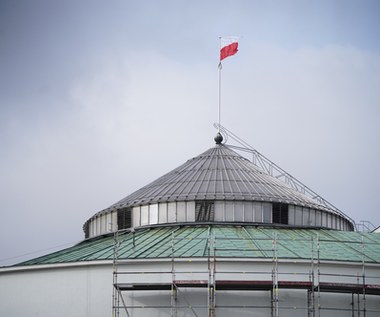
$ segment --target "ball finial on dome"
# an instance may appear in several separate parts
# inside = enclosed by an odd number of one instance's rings
[[[214,139],[216,143],[217,144],[221,144],[223,140],[223,136],[219,133],[221,132],[218,132]]]

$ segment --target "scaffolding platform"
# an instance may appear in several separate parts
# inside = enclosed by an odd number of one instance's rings
[[[219,290],[269,290],[273,289],[273,281],[267,280],[216,280],[214,285],[210,285],[208,280],[176,280],[172,282],[156,283],[119,283],[114,285],[115,288],[120,291],[159,290],[171,290],[173,284],[175,287],[194,288],[201,288],[214,287]],[[310,282],[300,281],[278,281],[278,288],[291,289],[305,289],[312,290],[314,285]],[[325,289],[321,287],[321,291]],[[380,288],[376,290],[380,291]]]
[[[118,283],[113,286],[119,291],[147,291],[166,290],[171,290],[172,288],[172,283]]]
[[[380,295],[380,285],[376,284],[364,284],[366,285],[360,284],[340,283],[320,282],[318,287],[315,289],[319,288],[319,291],[323,292],[346,293],[362,294],[364,293],[370,295]]]
[[[209,282],[206,280],[176,280],[172,282],[147,283],[117,283],[113,286],[119,291],[137,291],[142,290],[140,291],[159,290],[171,290],[173,286],[177,287],[192,288],[205,288],[209,287]]]
[[[219,290],[269,290],[273,289],[274,285],[273,286],[273,281],[269,280],[215,280],[215,287]],[[306,289],[310,290],[314,287],[311,282],[299,281],[279,281],[277,288],[296,289]]]

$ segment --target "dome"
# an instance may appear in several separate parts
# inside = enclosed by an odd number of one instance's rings
[[[264,201],[285,202],[291,204],[312,207],[325,208],[301,193],[293,189],[288,185],[272,176],[266,174],[250,161],[224,145],[216,145],[216,146],[189,160],[187,162],[111,206],[110,208],[128,207],[150,203],[169,201],[215,200],[231,200]]]
[[[85,234],[87,238],[126,228],[181,222],[187,223],[212,222],[234,222],[268,224],[276,224],[296,226],[322,227],[341,230],[353,230],[354,226],[351,220],[331,205],[323,204],[292,187],[280,179],[266,173],[251,161],[237,153],[228,146],[219,142],[215,146],[197,156],[145,186],[91,217],[84,225]]]

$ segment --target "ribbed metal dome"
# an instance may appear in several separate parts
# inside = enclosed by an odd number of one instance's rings
[[[325,210],[331,210],[299,192],[280,180],[265,173],[251,162],[223,144],[217,145],[196,157],[189,160],[182,165],[112,205],[109,209],[121,208],[160,202],[206,200],[234,200],[280,202]]]

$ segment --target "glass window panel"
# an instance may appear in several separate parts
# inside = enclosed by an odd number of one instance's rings
[[[116,231],[118,229],[117,226],[117,212],[113,212],[112,215],[112,231]]]
[[[233,216],[234,210],[234,203],[229,201],[226,201],[225,204],[225,220],[228,221],[232,221],[234,220]]]
[[[325,227],[327,226],[327,214],[324,212],[322,212],[322,226]]]
[[[168,221],[169,223],[176,222],[176,202],[172,202],[168,203]]]
[[[331,218],[332,220],[332,215],[331,214],[327,214],[327,226],[328,228],[332,228],[332,221]]]
[[[97,232],[98,236],[100,234],[102,230],[102,225],[101,227],[102,221],[102,216],[98,216],[97,221]]]
[[[272,205],[270,204],[264,203],[263,206],[263,222],[266,223],[272,223]]]
[[[254,212],[254,216],[255,222],[263,222],[262,209],[262,204],[260,203],[255,203],[253,204]]]
[[[95,220],[95,235],[98,235],[99,231],[99,216],[97,216]]]
[[[342,230],[342,218],[340,217],[338,217],[337,223],[338,221],[337,226],[337,228],[338,230]]]
[[[247,222],[252,222],[254,221],[253,214],[253,206],[252,202],[244,202],[244,221]]]
[[[315,211],[316,210],[312,209],[310,211],[309,219],[309,223],[311,226],[315,226]]]
[[[184,202],[177,202],[177,222],[186,222],[186,203]]]
[[[103,231],[103,225],[104,219],[103,221],[103,217],[102,215],[98,217],[99,229],[98,234],[101,234]]]
[[[102,215],[102,225],[101,223],[102,228],[101,233],[106,233],[107,231],[107,217],[106,215]]]
[[[244,210],[243,203],[244,202],[236,201],[234,205],[235,205],[234,210],[234,221],[241,222],[245,221],[244,220]]]
[[[94,223],[95,222],[91,221],[90,226],[90,235],[89,233],[90,237],[92,237],[94,236]]]
[[[102,228],[101,232],[104,233],[108,232],[107,231],[107,215],[105,214],[103,215],[102,216],[102,225],[101,223]]]
[[[302,224],[306,226],[310,225],[309,224],[309,208],[304,207],[303,210]]]
[[[141,220],[141,226],[148,225],[149,223],[149,206],[147,205],[143,205],[145,206],[141,206],[141,212],[140,210]]]
[[[225,202],[220,201],[216,201],[214,205],[215,210],[214,211],[214,220],[217,221],[224,221],[224,212]]]
[[[288,208],[288,224],[290,225],[294,225],[295,223],[295,207],[291,205],[289,205]]]
[[[105,213],[105,228],[106,232],[110,232],[111,230],[111,213],[107,213],[106,215]]]
[[[108,213],[106,214],[105,215],[105,232],[110,232],[111,230],[111,215],[112,214]]]
[[[158,222],[158,204],[153,204],[149,206],[149,224],[157,224]]]
[[[133,227],[137,227],[140,226],[140,208],[139,206],[137,207],[133,207],[132,216],[133,223]]]
[[[188,222],[194,222],[195,220],[195,202],[193,201],[189,202],[187,202],[186,213],[186,218]]]
[[[303,222],[302,217],[302,207],[296,206],[295,209],[295,225],[302,225]]]
[[[166,223],[168,222],[167,217],[167,203],[159,203],[158,208],[159,206],[159,223]]]
[[[321,226],[321,211],[316,211],[316,226]]]

